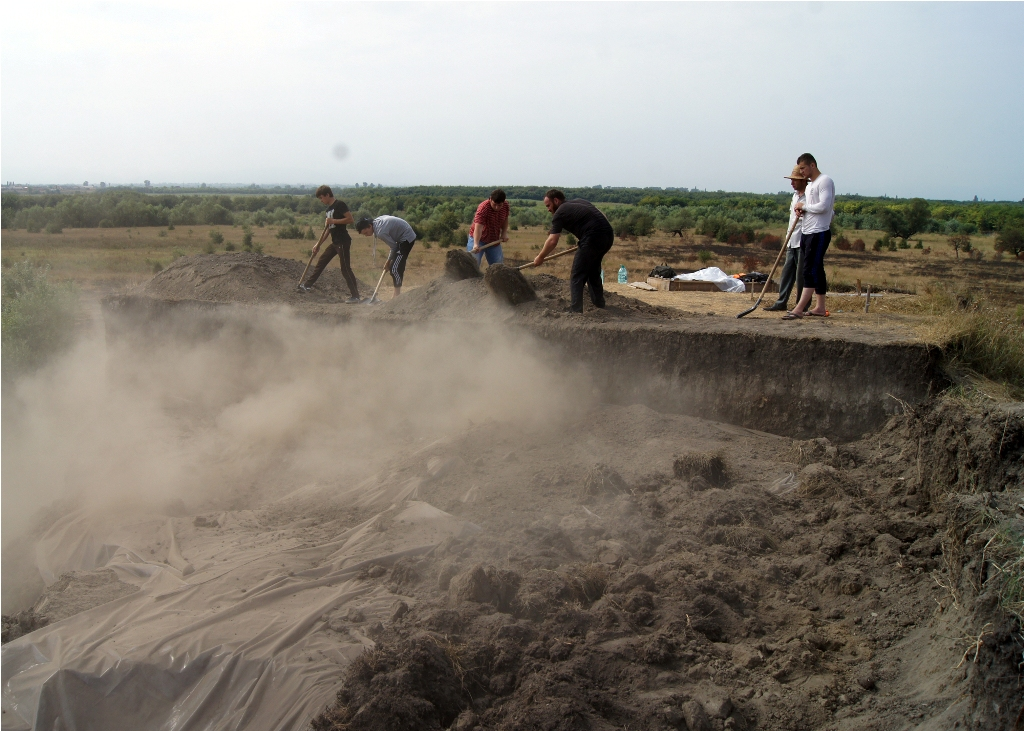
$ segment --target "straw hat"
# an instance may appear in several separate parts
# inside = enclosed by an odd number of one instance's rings
[[[784,178],[795,180],[808,180],[805,176],[801,174],[799,166],[794,166],[793,170],[789,176],[784,176]]]

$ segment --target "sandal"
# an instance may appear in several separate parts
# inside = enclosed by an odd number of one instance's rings
[[[785,320],[796,320],[801,319],[806,315],[790,311],[780,319]]]
[[[808,311],[804,313],[806,316],[821,317],[830,317],[830,312],[826,310],[826,311],[823,315],[812,311]]]

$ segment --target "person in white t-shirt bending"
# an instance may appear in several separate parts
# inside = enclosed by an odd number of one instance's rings
[[[832,238],[830,228],[834,210],[835,189],[832,179],[819,171],[814,156],[805,152],[796,161],[801,173],[810,181],[805,191],[805,201],[794,205],[797,215],[801,217],[802,244],[804,253],[803,268],[804,286],[799,300],[794,308],[782,319],[798,319],[808,316],[829,316],[825,306],[827,287],[823,258]],[[809,309],[813,294],[816,307]]]
[[[784,177],[790,180],[794,192],[791,202],[791,213],[786,232],[793,231],[789,236],[786,259],[780,277],[779,295],[776,301],[772,305],[762,308],[767,311],[787,311],[789,297],[795,285],[798,301],[801,295],[803,286],[803,276],[802,271],[803,253],[801,243],[800,221],[795,209],[796,204],[805,202],[805,190],[808,182],[796,165],[790,175]]]

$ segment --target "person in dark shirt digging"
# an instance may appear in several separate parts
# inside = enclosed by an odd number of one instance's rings
[[[596,308],[605,307],[604,289],[601,280],[601,267],[603,258],[613,245],[614,237],[613,229],[604,214],[588,201],[581,199],[565,200],[565,193],[556,189],[551,189],[545,194],[544,203],[553,216],[548,238],[534,261],[534,266],[540,266],[557,245],[562,231],[566,231],[576,236],[580,244],[572,265],[570,282],[571,302],[568,312],[583,313],[583,286],[588,285],[591,299]]]
[[[314,194],[327,208],[326,213],[325,230],[312,249],[313,256],[317,253],[330,232],[331,242],[320,256],[314,269],[307,280],[298,286],[301,291],[308,293],[334,256],[339,256],[342,274],[350,290],[351,296],[345,303],[352,304],[360,302],[357,280],[352,270],[350,258],[351,238],[346,226],[353,223],[353,215],[346,204],[334,197],[332,189],[326,185],[321,185]]]

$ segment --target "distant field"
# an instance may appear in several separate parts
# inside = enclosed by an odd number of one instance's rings
[[[144,281],[180,256],[204,253],[210,249],[223,254],[227,246],[242,247],[241,226],[196,226],[180,226],[172,230],[157,227],[66,229],[61,234],[29,233],[23,230],[4,230],[2,251],[4,266],[22,259],[49,266],[54,279],[74,281],[88,290],[113,291]],[[972,239],[976,252],[973,256],[961,252],[959,261],[942,234],[921,234],[912,238],[925,248],[875,252],[870,248],[882,231],[848,231],[847,238],[862,238],[868,246],[866,252],[842,251],[832,245],[825,260],[829,282],[838,289],[855,286],[857,279],[876,290],[894,288],[911,292],[921,292],[930,282],[947,280],[978,289],[998,303],[1024,302],[1024,264],[999,255],[994,249],[995,235],[974,235]],[[731,273],[745,271],[754,258],[758,269],[768,272],[778,249],[766,250],[755,244],[733,245],[714,242],[689,230],[688,237],[682,240],[662,233],[629,241],[618,239],[606,259],[606,277],[614,277],[620,265],[625,264],[633,282],[659,263],[690,270],[701,268],[697,251],[706,250],[713,254],[709,263]],[[436,277],[443,268],[446,250],[435,243],[418,242],[411,256],[407,275],[410,286],[420,285]],[[253,227],[254,244],[263,246],[264,254],[307,261],[312,241],[276,238],[277,226]],[[506,257],[524,262],[534,257],[547,232],[540,226],[510,232],[511,242],[505,247]],[[353,266],[361,279],[375,279],[379,269],[372,265],[372,239],[353,235]],[[560,276],[568,275],[571,257],[552,262],[545,270]],[[213,247],[209,232],[219,232],[225,241]],[[382,264],[387,248],[378,244],[378,267]],[[782,237],[784,229],[771,227],[766,230]]]

